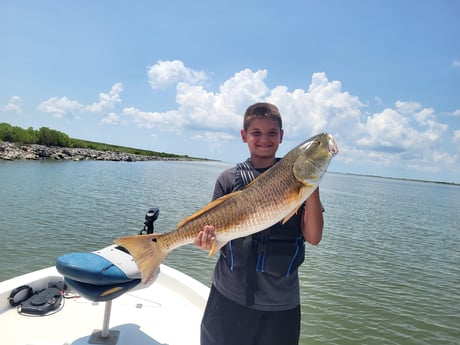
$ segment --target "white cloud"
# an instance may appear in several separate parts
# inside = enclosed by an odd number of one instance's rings
[[[452,63],[452,67],[456,68],[460,68],[460,60],[454,60]]]
[[[456,146],[458,151],[460,151],[460,130],[456,130],[455,132],[454,130],[453,137],[452,142],[453,140],[453,142]]]
[[[4,112],[20,114],[22,111],[22,101],[21,97],[17,96],[13,96],[10,100],[8,104],[2,109]]]
[[[230,134],[225,132],[212,131],[206,131],[192,136],[192,140],[199,142],[203,142],[207,144],[210,151],[213,152],[218,150],[227,143],[231,141],[237,140],[239,137]]]
[[[98,123],[101,125],[116,125],[120,124],[121,120],[120,116],[113,112],[111,112],[106,116]]]
[[[421,108],[421,104],[420,104],[416,102],[404,102],[399,100],[395,102],[396,109],[397,109],[399,113],[406,114],[414,113],[415,112]]]
[[[420,152],[421,148],[426,149],[434,146],[436,142],[440,141],[443,135],[449,127],[434,120],[433,110],[428,108],[422,109],[420,104],[411,102],[405,102],[397,101],[395,109],[386,109],[367,118],[365,125],[366,135],[356,143],[369,149],[387,151],[397,153],[405,151],[416,151]]]
[[[38,110],[45,112],[50,113],[57,118],[61,118],[68,114],[78,113],[82,109],[82,105],[77,101],[71,100],[65,96],[60,98],[54,97],[49,98],[48,100],[38,105]]]
[[[206,129],[211,129],[219,131],[229,131],[233,132],[237,131],[241,128],[242,118],[242,113],[247,105],[254,102],[259,99],[263,98],[267,93],[268,89],[264,82],[266,75],[266,71],[261,71],[253,72],[247,69],[237,73],[229,79],[219,88],[219,92],[215,93],[208,91],[202,86],[196,86],[183,82],[177,84],[177,90],[176,101],[179,106],[180,115],[184,120],[183,124],[191,128],[195,128],[200,127]]]
[[[115,83],[112,87],[109,93],[99,93],[99,101],[85,107],[84,106],[84,110],[94,113],[102,113],[108,109],[112,109],[116,104],[121,102],[120,94],[123,90],[123,86],[122,83]]]
[[[403,141],[407,140],[407,136],[408,120],[395,110],[391,109],[385,109],[382,113],[376,114],[367,118],[367,122],[364,124],[366,133],[365,136],[357,141],[358,145],[371,149],[382,150],[385,148],[399,151],[403,149],[404,146],[408,146]]]
[[[140,127],[151,128],[159,128],[166,131],[171,131],[179,133],[186,129],[235,133],[241,128],[242,120],[242,113],[247,105],[267,95],[268,89],[263,81],[266,76],[266,71],[253,72],[248,69],[235,74],[221,86],[218,93],[208,91],[202,86],[181,81],[176,84],[176,97],[177,109],[162,113],[143,111],[133,107],[124,108],[123,114],[130,117],[133,122]]]
[[[232,139],[242,126],[242,115],[248,105],[258,101],[268,101],[277,104],[283,114],[283,126],[291,139],[300,138],[305,139],[311,134],[325,130],[336,131],[346,126],[353,126],[357,131],[363,128],[360,120],[362,104],[357,97],[341,90],[341,83],[337,81],[329,81],[325,73],[315,73],[308,91],[298,89],[291,92],[284,86],[278,86],[270,90],[265,83],[267,75],[267,70],[252,71],[247,68],[235,74],[221,85],[216,93],[208,90],[203,86],[185,82],[178,82],[176,86],[176,97],[177,109],[168,111],[163,113],[143,111],[133,107],[125,108],[122,113],[129,117],[138,127],[157,128],[168,131],[181,132],[188,129],[203,131],[213,131],[230,133]],[[164,74],[164,79],[173,80]],[[347,136],[357,132],[346,132]]]
[[[123,87],[122,83],[115,83],[108,93],[99,92],[99,101],[85,106],[75,100],[71,100],[66,95],[60,98],[56,97],[52,97],[38,105],[38,110],[48,113],[50,113],[56,118],[61,118],[67,115],[73,115],[78,118],[83,112],[99,113],[97,114],[103,113],[108,110],[114,108],[116,104],[121,103],[120,93],[123,91]],[[110,116],[100,122],[104,124],[107,121],[113,121],[115,117],[108,115]]]
[[[360,123],[361,109],[364,105],[360,102],[358,97],[350,95],[348,92],[342,92],[340,81],[329,81],[325,73],[321,72],[312,74],[312,79],[307,91],[302,89],[297,89],[291,92],[284,86],[275,87],[267,98],[268,101],[278,105],[283,115],[284,126],[289,136],[305,138],[310,134],[325,131],[336,132],[340,130],[345,126],[354,128],[355,133],[347,132],[347,137],[352,134],[358,134],[362,127]]]
[[[459,157],[451,152],[451,147],[445,139],[445,135],[449,133],[449,127],[437,121],[433,108],[423,108],[420,104],[413,102],[405,102],[397,101],[394,108],[388,108],[379,113],[374,114],[368,117],[364,125],[364,136],[355,142],[348,143],[356,149],[350,160],[354,164],[358,163],[365,164],[377,171],[379,166],[406,170],[408,175],[414,175],[414,171],[429,172],[435,174],[442,169],[451,169],[455,166],[459,167]]]
[[[192,84],[198,84],[206,79],[206,74],[202,71],[196,71],[190,68],[184,66],[183,62],[178,60],[170,61],[163,61],[159,60],[155,65],[149,66],[147,74],[149,82],[153,90],[154,89],[163,89],[182,81]]]
[[[263,97],[267,94],[269,90],[264,81],[267,76],[267,70],[260,70],[253,73],[250,69],[246,69],[234,74],[233,77],[224,82],[219,89],[218,97],[216,103],[218,103],[220,108],[230,107],[233,111],[238,111],[243,107],[247,107],[248,103],[252,102]]]
[[[238,136],[227,134],[229,133],[221,132],[211,132],[207,131],[193,136],[192,139],[196,140],[197,141],[213,143],[214,142],[224,141],[236,139]]]
[[[181,118],[175,110],[163,113],[158,112],[154,112],[142,111],[134,107],[128,107],[123,109],[123,115],[131,119],[132,122],[139,127],[144,128],[158,128],[162,129],[166,131],[172,131],[178,133],[180,133],[182,127],[183,127]]]

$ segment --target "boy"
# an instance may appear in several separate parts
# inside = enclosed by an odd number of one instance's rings
[[[299,212],[283,225],[279,223],[259,233],[231,241],[222,249],[213,274],[211,291],[201,325],[201,345],[280,345],[298,345],[300,333],[300,301],[298,273],[297,269],[304,259],[304,240],[316,246],[322,238],[323,221],[322,208],[318,188],[307,200]],[[250,157],[247,161],[223,172],[217,179],[213,195],[213,199],[244,188],[248,183],[277,162],[276,153],[284,134],[280,112],[277,107],[269,103],[257,103],[246,109],[241,135],[242,141],[248,145]],[[195,240],[195,245],[208,250],[215,239],[214,228],[211,223],[199,233]]]

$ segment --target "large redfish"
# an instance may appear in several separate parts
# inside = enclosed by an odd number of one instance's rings
[[[175,230],[167,233],[125,237],[115,240],[115,243],[127,249],[134,259],[139,269],[144,283],[150,280],[153,274],[170,251],[183,245],[193,243],[196,236],[207,225],[213,225],[215,229],[216,240],[209,253],[209,257],[231,240],[261,231],[280,221],[286,222],[316,189],[331,160],[338,152],[337,145],[333,136],[323,132],[307,140],[290,151],[275,165],[257,178],[243,190],[222,197],[208,204],[197,212],[179,222]]]

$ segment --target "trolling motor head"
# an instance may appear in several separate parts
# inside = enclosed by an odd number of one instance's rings
[[[142,230],[141,230],[139,234],[143,234],[144,232],[147,234],[152,234],[154,231],[154,226],[153,224],[157,219],[159,215],[160,209],[155,207],[156,208],[150,208],[147,212],[145,216],[144,226]]]

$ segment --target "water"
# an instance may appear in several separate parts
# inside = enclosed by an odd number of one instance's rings
[[[301,267],[302,321],[301,344],[459,344],[460,334],[460,187],[447,185],[328,173],[321,184],[322,201],[326,209],[324,235],[319,246],[307,248],[306,261]],[[95,250],[109,245],[115,237],[135,234],[142,228],[145,213],[149,207],[160,207],[160,216],[154,226],[157,232],[172,230],[178,221],[197,210],[210,200],[216,176],[229,164],[212,162],[104,162],[0,161],[0,280],[53,265],[57,256],[69,252]],[[208,259],[205,252],[192,246],[186,246],[178,249],[166,259],[166,264],[181,270],[208,285],[216,258]]]

